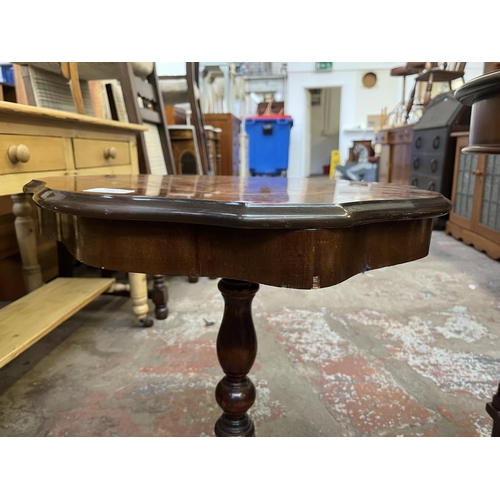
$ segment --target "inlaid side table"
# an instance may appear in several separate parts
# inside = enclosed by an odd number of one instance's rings
[[[216,436],[253,436],[255,431],[253,423],[246,413],[255,401],[255,388],[248,375],[257,354],[257,339],[252,319],[251,304],[260,284],[301,289],[312,289],[333,286],[363,271],[420,259],[428,254],[432,230],[432,219],[450,212],[451,203],[439,193],[403,186],[318,179],[293,179],[270,177],[108,175],[79,177],[56,177],[31,181],[23,190],[32,195],[39,211],[39,223],[43,233],[64,243],[77,259],[91,266],[153,274],[222,277],[218,285],[225,302],[224,313],[217,340],[217,355],[225,375],[216,387],[216,399],[223,412],[215,425]]]

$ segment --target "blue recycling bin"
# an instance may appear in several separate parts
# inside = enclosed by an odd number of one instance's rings
[[[13,66],[9,64],[10,65],[0,65],[2,76],[2,80],[0,80],[6,83],[14,85],[15,83]]]
[[[249,147],[249,170],[252,175],[270,175],[275,176],[280,175],[287,170],[288,166],[290,135],[290,130],[293,125],[293,121],[290,116],[282,115],[272,115],[268,116],[259,116],[246,118],[245,123],[245,130],[248,135]]]

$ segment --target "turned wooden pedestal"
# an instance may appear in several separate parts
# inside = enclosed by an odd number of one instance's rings
[[[218,358],[225,375],[216,388],[216,401],[224,412],[215,425],[215,435],[220,436],[253,436],[255,432],[254,424],[245,412],[253,405],[256,395],[255,386],[247,375],[255,360],[257,352],[257,339],[251,312],[251,304],[254,297],[259,288],[258,284],[226,279],[222,279],[218,286],[224,298],[225,303],[224,314],[217,340],[217,352]]]
[[[427,256],[432,230],[432,218],[446,214],[452,205],[441,194],[404,186],[329,180],[215,176],[168,176],[157,178],[141,176],[65,177],[33,181],[25,187],[39,207],[38,219],[43,233],[64,243],[77,259],[92,266],[150,274],[220,277],[219,287],[225,302],[223,318],[217,340],[217,355],[224,374],[216,389],[216,400],[223,412],[215,425],[216,436],[253,436],[256,428],[247,414],[256,398],[255,387],[248,375],[257,355],[257,338],[252,319],[251,304],[260,284],[289,288],[310,289],[332,286],[366,270],[412,261]],[[158,187],[156,197],[148,194],[147,188],[152,182]]]

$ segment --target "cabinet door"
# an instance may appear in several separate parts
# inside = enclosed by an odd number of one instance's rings
[[[411,149],[411,145],[403,144],[399,144],[392,146],[392,153],[391,183],[407,185],[410,181],[410,169]]]
[[[378,170],[378,182],[386,183],[389,182],[388,178],[389,172],[390,150],[390,146],[386,144],[382,144],[380,152]]]
[[[468,137],[460,137],[457,139],[455,163],[454,180],[452,197],[453,209],[450,215],[450,221],[466,229],[472,229],[473,225],[473,220],[474,196],[476,184],[476,175],[472,172],[478,170],[478,162],[480,157],[477,155],[465,155],[460,151],[468,145]]]
[[[392,145],[391,171],[390,176],[390,182],[396,184],[403,184],[404,173],[403,173],[405,157],[405,145]]]
[[[479,193],[476,209],[478,213],[475,226],[475,231],[485,237],[497,243],[500,243],[500,155],[488,155],[485,159],[484,163],[477,178],[478,185],[482,186],[482,192]]]

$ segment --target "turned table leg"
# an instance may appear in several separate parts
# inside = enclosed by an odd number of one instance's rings
[[[218,287],[223,296],[225,303],[224,313],[217,340],[217,353],[219,361],[225,375],[216,387],[216,401],[223,411],[222,415],[215,424],[215,435],[225,437],[254,436],[255,432],[254,424],[246,412],[254,403],[256,394],[254,384],[247,376],[255,360],[257,349],[257,340],[251,312],[251,304],[254,297],[259,288],[259,284],[221,278]]]
[[[21,256],[23,277],[25,282],[25,286],[28,293],[40,287],[43,283],[41,268],[38,262],[36,233],[35,228],[35,223],[31,215],[32,211],[30,201],[32,195],[24,194],[18,194],[10,196],[13,202],[13,212],[15,216],[15,230]]]
[[[500,437],[500,383],[497,393],[493,397],[492,403],[487,403],[486,408],[488,414],[492,417],[493,421],[493,427],[491,437]]]
[[[167,305],[168,297],[168,290],[165,284],[165,280],[163,275],[154,274],[153,276],[154,284],[153,282],[152,300],[155,305],[155,317],[162,320],[168,318],[168,309]]]
[[[153,322],[147,315],[149,311],[148,301],[147,280],[145,274],[133,273],[128,273],[130,288],[130,294],[132,302],[133,311],[139,321],[145,326],[152,326]]]

